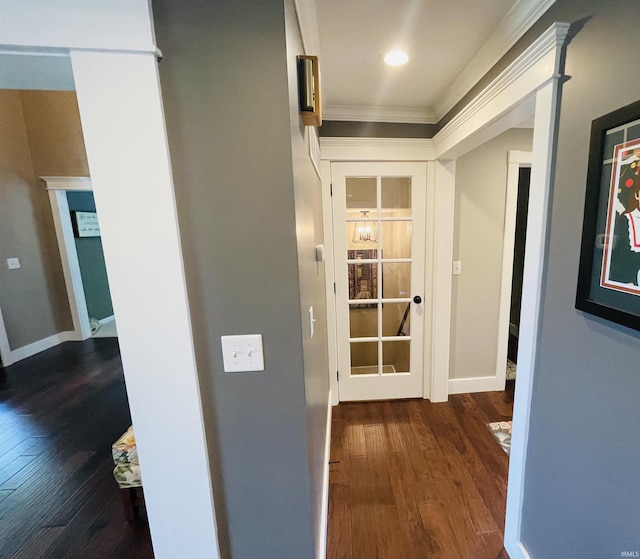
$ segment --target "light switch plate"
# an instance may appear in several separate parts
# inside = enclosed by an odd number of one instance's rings
[[[315,324],[316,320],[314,316],[314,311],[313,306],[310,306],[309,309],[310,332],[310,334],[311,340],[314,336],[315,328]]]
[[[454,261],[453,264],[453,275],[461,275],[461,261]]]
[[[240,372],[263,371],[264,367],[262,335],[232,335],[221,337],[223,356],[224,372]]]
[[[8,269],[17,269],[21,268],[21,266],[19,258],[8,258],[7,261],[7,265]]]

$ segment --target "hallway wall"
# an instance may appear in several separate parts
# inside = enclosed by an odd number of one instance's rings
[[[37,178],[44,175],[79,176],[88,174],[75,91],[46,91],[0,90],[0,300],[10,347],[13,350],[73,328],[49,199],[43,182]],[[20,257],[22,268],[15,270],[7,270],[6,258]]]
[[[566,53],[566,74],[570,77],[563,85],[559,117],[556,170],[552,197],[540,333],[525,476],[522,539],[532,558],[558,559],[620,557],[623,552],[640,553],[640,476],[638,472],[640,429],[640,333],[574,309],[582,227],[591,122],[596,118],[638,100],[640,76],[636,70],[640,48],[640,13],[637,0],[570,0],[558,0],[548,15],[556,21],[579,22]]]
[[[460,158],[456,163],[456,181],[454,243],[453,259],[462,261],[462,275],[453,276],[452,290],[451,351],[450,378],[455,379],[495,376],[496,367],[503,252],[508,150],[531,151],[533,130],[524,128],[509,130]]]
[[[306,559],[313,557],[319,536],[328,388],[323,264],[315,261],[315,245],[322,242],[320,182],[310,162],[305,136],[297,107],[296,55],[302,50],[291,0],[214,2],[155,0],[153,6],[158,44],[164,55],[160,72],[201,389],[212,472],[222,556]],[[229,334],[263,334],[265,371],[249,373],[224,373],[219,336]],[[315,336],[310,340],[308,306],[313,306],[317,319]]]

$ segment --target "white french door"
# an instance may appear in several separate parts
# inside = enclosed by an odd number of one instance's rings
[[[423,374],[425,305],[431,301],[424,294],[425,241],[426,163],[357,162],[353,163],[333,163],[331,167],[332,178],[339,380],[339,397],[341,401],[423,397]]]

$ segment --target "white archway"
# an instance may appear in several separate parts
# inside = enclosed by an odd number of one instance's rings
[[[109,2],[6,0],[0,4],[0,56],[14,59],[13,69],[22,67],[20,60],[56,57],[70,60],[76,90],[93,189],[100,217],[104,254],[118,326],[123,367],[140,458],[149,521],[156,558],[183,557],[187,541],[189,557],[219,557],[214,506],[193,342],[157,65],[157,56],[149,1],[145,0],[113,0]],[[147,324],[162,322],[168,327],[148,335]],[[167,441],[180,441],[181,452],[167,452]],[[175,472],[183,472],[188,468],[177,489]]]

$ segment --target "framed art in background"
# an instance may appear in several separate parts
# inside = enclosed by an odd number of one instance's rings
[[[593,120],[592,126],[582,242],[576,301],[578,309],[640,331],[640,101]]]

